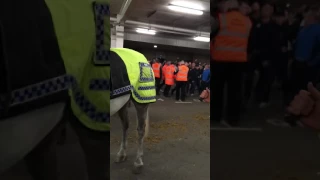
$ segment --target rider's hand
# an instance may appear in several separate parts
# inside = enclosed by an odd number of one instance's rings
[[[309,83],[308,86],[308,91],[302,91],[297,95],[296,95],[294,99],[291,103],[289,109],[288,107],[288,111],[294,115],[301,116],[302,118],[302,122],[306,125],[310,127],[315,129],[320,130],[320,92],[311,84],[313,83]]]

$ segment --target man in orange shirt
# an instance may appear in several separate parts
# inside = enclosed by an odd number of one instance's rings
[[[159,94],[161,77],[161,64],[158,59],[155,59],[152,65],[152,67],[154,74],[155,78],[156,92],[158,96]]]
[[[176,70],[174,65],[170,63],[172,62],[170,61],[171,60],[167,61],[167,66],[163,69],[165,77],[165,86],[166,84],[164,91],[164,95],[165,97],[169,97],[169,93],[172,85],[173,87],[174,83],[174,74]]]
[[[158,89],[158,93],[160,91],[163,86],[164,84],[165,86],[165,73],[167,66],[168,68],[167,61],[164,61],[161,68],[161,79],[163,81],[159,84]]]
[[[186,91],[186,87],[188,80],[188,76],[189,68],[185,65],[184,61],[182,61],[178,64],[180,64],[178,67],[178,71],[176,73],[176,98],[177,102],[178,100],[185,101]],[[180,97],[180,91],[181,93],[181,100]]]
[[[228,87],[228,95],[226,122],[223,123],[228,126],[237,126],[239,119],[242,95],[241,88],[242,90],[242,73],[244,64],[247,62],[247,47],[249,35],[252,26],[250,19],[239,11],[239,4],[237,0],[228,0],[224,3],[229,10],[228,12],[219,14],[219,30],[216,36],[211,41],[211,49],[210,47],[212,73],[211,96],[213,100],[211,106],[212,120],[220,122],[222,118],[223,107],[224,87],[226,83]]]

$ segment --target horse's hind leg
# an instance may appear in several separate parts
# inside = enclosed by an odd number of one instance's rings
[[[136,109],[137,111],[137,115],[138,121],[137,125],[138,137],[138,148],[137,155],[136,159],[134,163],[134,173],[141,173],[142,168],[143,166],[143,162],[142,158],[143,154],[143,141],[146,134],[148,130],[148,123],[149,119],[148,110],[149,104],[141,104],[134,101],[133,100]]]
[[[126,152],[127,144],[127,131],[129,127],[129,117],[128,110],[129,100],[119,111],[118,113],[120,117],[122,126],[122,138],[119,152],[117,154],[116,162],[122,162],[126,160],[127,158]]]

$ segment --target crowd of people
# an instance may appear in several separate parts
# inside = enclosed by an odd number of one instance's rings
[[[227,85],[227,105],[225,121],[222,122],[230,126],[238,126],[242,111],[240,106],[246,106],[251,98],[255,99],[261,109],[268,106],[270,102],[270,93],[274,83],[278,82],[281,86],[284,110],[284,119],[280,121],[292,126],[296,126],[297,118],[287,110],[295,96],[301,90],[307,89],[308,82],[312,82],[315,86],[319,82],[320,62],[320,8],[315,5],[310,7],[303,5],[297,8],[290,7],[290,4],[276,4],[269,2],[260,3],[259,1],[249,2],[245,0],[221,0],[216,7],[212,7],[211,16],[211,61],[212,75],[211,96],[214,100],[211,104],[211,111],[212,121],[221,122],[223,118],[223,96],[225,84]],[[258,80],[256,84],[253,82],[256,76]]]
[[[199,100],[202,101],[209,102],[210,97],[207,92],[209,91],[210,85],[210,64],[202,64],[196,60],[193,62],[188,62],[183,60],[179,60],[173,63],[171,60],[164,60],[159,58],[154,60],[150,61],[155,77],[156,83],[156,90],[158,97],[162,91],[164,96],[169,98],[175,94],[175,99],[178,101],[185,101],[187,96],[194,96],[195,94],[200,96]]]

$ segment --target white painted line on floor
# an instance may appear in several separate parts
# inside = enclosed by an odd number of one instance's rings
[[[175,103],[187,104],[191,104],[193,102],[182,102],[176,101]]]
[[[318,133],[317,136],[319,139],[320,141],[320,133]]]
[[[282,119],[267,119],[266,122],[274,126],[280,127],[287,128],[291,127],[290,124],[289,124]]]
[[[232,128],[217,127],[215,128],[210,128],[211,130],[216,131],[252,131],[261,132],[263,131],[262,128],[239,128],[241,127],[237,128],[234,128],[230,127]]]

